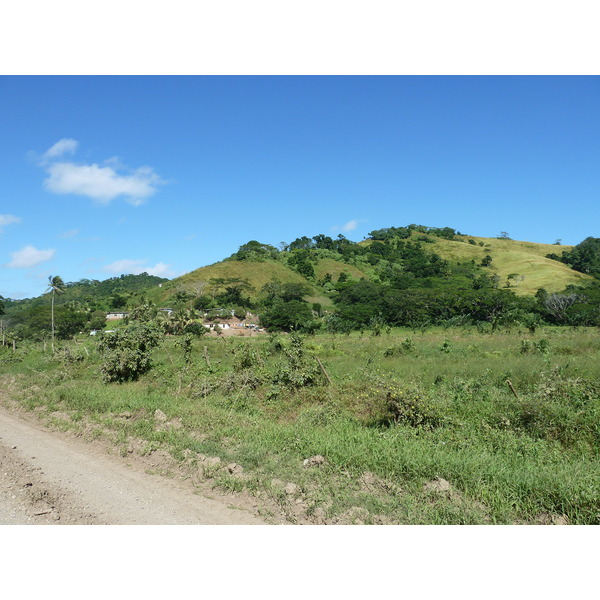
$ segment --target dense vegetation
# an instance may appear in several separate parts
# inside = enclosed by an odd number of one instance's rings
[[[52,301],[55,306],[56,337],[60,339],[70,339],[78,332],[104,329],[106,322],[106,312],[112,310],[132,309],[147,302],[146,294],[149,289],[169,280],[144,273],[139,275],[123,275],[102,281],[85,279],[75,282],[60,282],[60,292],[53,296],[51,287],[47,292],[36,298],[21,300],[5,299],[5,315],[2,320],[2,333],[12,339],[31,339],[42,340],[50,336],[52,317]]]
[[[588,237],[576,246],[570,251],[566,251],[559,255],[552,253],[548,254],[547,257],[564,263],[573,269],[583,273],[590,274],[600,279],[600,238]]]

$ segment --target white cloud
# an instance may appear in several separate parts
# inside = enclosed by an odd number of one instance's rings
[[[173,276],[174,272],[170,269],[170,265],[160,262],[153,267],[146,269],[146,272],[150,275],[161,277],[169,277]]]
[[[39,250],[33,246],[29,245],[18,251],[11,253],[12,261],[5,265],[10,268],[30,268],[47,261],[53,258],[55,253],[55,249]]]
[[[60,157],[67,153],[74,153],[79,143],[72,139],[62,139],[44,153],[43,157],[39,164],[46,170],[48,176],[44,183],[47,190],[56,194],[70,194],[86,196],[101,204],[107,204],[116,198],[121,197],[134,206],[138,206],[157,191],[159,185],[165,183],[151,167],[143,166],[133,170],[126,168],[117,157],[113,157],[104,162],[103,166],[95,163],[89,164],[77,164],[73,162],[52,160]]]
[[[80,231],[76,229],[72,229],[74,230],[69,230],[62,233],[59,237],[63,239],[68,239],[72,238],[76,236],[80,233]]]
[[[170,265],[160,262],[152,267],[148,266],[143,266],[148,262],[144,259],[140,260],[130,259],[121,259],[103,267],[102,266],[103,271],[117,275],[129,273],[132,274],[140,274],[145,272],[151,275],[162,277],[170,277],[174,276],[174,272],[170,269]]]
[[[72,194],[86,196],[102,204],[107,204],[114,199],[120,196],[124,196],[127,202],[135,206],[141,205],[145,200],[156,192],[159,184],[163,183],[160,177],[149,167],[141,167],[129,175],[119,175],[111,166],[101,167],[96,164],[86,165],[77,165],[73,163],[54,163],[47,167],[49,176],[45,181],[45,186],[50,192],[58,194]]]
[[[354,231],[358,227],[361,222],[366,222],[366,219],[354,219],[347,222],[341,226],[335,226],[331,228],[331,231],[340,231],[347,232]]]
[[[70,138],[63,138],[56,143],[44,153],[43,158],[48,159],[56,158],[65,154],[66,153],[73,154],[76,150],[78,146],[78,141]]]
[[[136,274],[143,272],[143,269],[140,267],[147,261],[143,260],[139,260],[123,259],[122,260],[118,260],[108,265],[103,266],[102,269],[107,272],[115,274],[131,273]]]
[[[342,231],[347,232],[352,231],[356,229],[359,223],[359,221],[355,219],[348,222],[341,227]]]
[[[20,218],[13,215],[5,214],[0,214],[0,233],[2,232],[2,228],[7,225],[9,225],[14,223],[18,223],[22,220]]]

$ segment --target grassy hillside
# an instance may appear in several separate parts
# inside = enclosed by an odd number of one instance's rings
[[[160,299],[165,300],[178,290],[190,290],[200,282],[208,282],[214,278],[238,278],[247,280],[253,289],[248,292],[248,296],[252,299],[256,299],[264,285],[274,279],[278,280],[282,283],[309,283],[302,276],[280,262],[269,260],[263,261],[225,261],[197,269],[187,274],[172,280],[161,289]],[[330,300],[322,295],[314,286],[309,284],[311,293],[310,301],[331,305]],[[214,288],[208,283],[205,293],[210,295]]]
[[[314,266],[316,278],[320,280],[328,273],[331,274],[333,281],[337,281],[341,273],[345,272],[353,278],[358,279],[366,278],[369,279],[369,274],[352,265],[346,264],[337,260],[329,258],[324,258],[319,260]]]
[[[571,250],[573,246],[561,246],[523,241],[472,236],[457,236],[457,240],[449,240],[428,234],[414,233],[411,239],[428,238],[430,243],[424,243],[424,248],[455,264],[475,261],[478,265],[488,253],[492,258],[492,264],[485,270],[491,275],[499,275],[501,287],[505,287],[508,277],[511,288],[519,295],[533,295],[541,287],[550,292],[559,292],[569,285],[583,285],[594,278],[573,270],[564,264],[545,258],[545,254]],[[304,283],[310,286],[309,302],[317,302],[328,308],[333,303],[319,289],[294,270],[276,260],[252,261],[234,261],[228,260],[200,268],[163,285],[162,289],[154,291],[156,302],[164,302],[178,290],[192,290],[200,282],[208,282],[214,278],[236,278],[247,279],[253,288],[248,294],[254,301],[265,284],[275,279],[285,283]],[[319,258],[314,265],[316,279],[321,280],[327,273],[331,273],[334,283],[343,272],[356,279],[371,278],[371,273],[333,258]],[[210,294],[215,290],[208,284],[204,293]],[[372,240],[365,240],[359,245],[370,245]],[[474,239],[475,245],[467,242]]]
[[[479,263],[487,253],[493,258],[489,270],[490,274],[497,274],[500,278],[500,285],[504,286],[508,275],[513,274],[521,276],[510,283],[517,295],[532,295],[540,288],[544,288],[549,292],[559,292],[569,285],[583,285],[592,280],[592,277],[573,270],[563,264],[544,257],[549,253],[559,253],[566,250],[571,250],[573,246],[560,246],[522,241],[471,236],[458,236],[461,241],[449,240],[429,235],[433,243],[426,246],[446,260],[453,262],[462,262],[474,260]],[[477,245],[464,243],[473,238]]]

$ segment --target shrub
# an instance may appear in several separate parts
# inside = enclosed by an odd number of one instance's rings
[[[425,429],[432,429],[442,425],[442,419],[430,402],[417,390],[400,390],[394,389],[387,391],[386,400],[386,414],[383,421],[388,424],[396,423],[400,423]]]
[[[415,348],[415,344],[411,337],[407,337],[398,345],[389,347],[384,351],[383,356],[391,356],[399,354],[408,354],[414,352]]]
[[[202,323],[198,322],[194,322],[187,325],[184,330],[186,334],[192,334],[199,337],[204,335],[208,333],[208,329]]]
[[[290,346],[283,349],[286,358],[278,365],[273,378],[273,383],[282,385],[292,388],[300,388],[306,386],[316,385],[321,382],[322,375],[318,366],[315,360],[308,357],[304,348],[301,337],[294,332],[290,334]]]
[[[244,369],[259,368],[264,365],[264,361],[259,350],[254,345],[248,344],[242,344],[233,349],[234,359],[233,364],[236,371],[242,370]]]
[[[157,345],[160,338],[160,332],[156,325],[144,323],[132,326],[109,333],[103,333],[100,337],[98,349],[104,360],[101,366],[102,379],[105,383],[114,382],[122,382],[136,379],[151,368],[150,352]]]

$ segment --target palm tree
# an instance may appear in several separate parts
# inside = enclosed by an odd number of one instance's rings
[[[63,291],[64,283],[60,276],[49,276],[49,286],[47,292],[52,292],[51,314],[52,324],[52,350],[54,353],[54,329],[55,331],[54,322],[54,299],[55,293],[62,293]]]

